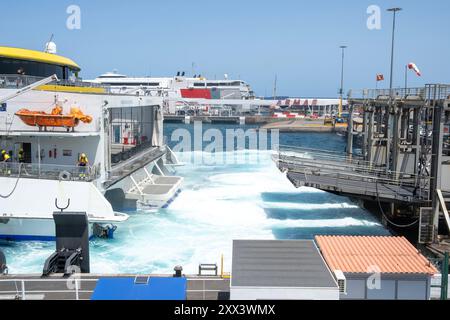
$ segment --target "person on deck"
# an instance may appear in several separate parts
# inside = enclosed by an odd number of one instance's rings
[[[3,170],[4,174],[8,174],[7,175],[11,174],[11,171],[8,164],[11,162],[11,158],[8,152],[5,151],[7,150],[2,150],[1,155],[1,161],[3,165]]]
[[[80,168],[80,178],[86,178],[87,170],[88,170],[89,162],[88,158],[85,153],[82,153],[80,156],[78,163],[78,165]]]
[[[18,153],[18,162],[21,163],[25,163],[25,159],[24,150],[22,149],[20,149]]]

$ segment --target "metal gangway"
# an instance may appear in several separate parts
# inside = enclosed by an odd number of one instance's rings
[[[385,167],[372,164],[357,156],[350,156],[344,153],[314,149],[286,146],[280,146],[279,150],[274,159],[280,170],[286,173],[288,178],[298,187],[305,186],[312,187],[327,191],[334,192],[350,196],[366,197],[383,201],[422,202],[428,200],[430,178],[409,173],[401,172],[386,171]]]

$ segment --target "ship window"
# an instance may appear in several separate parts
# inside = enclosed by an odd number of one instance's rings
[[[194,86],[197,87],[204,87],[205,85],[205,83],[196,82],[195,84],[194,82]]]
[[[0,74],[12,75],[13,74],[20,74],[29,76],[42,77],[47,77],[56,74],[60,79],[64,79],[65,72],[64,71],[64,67],[62,66],[55,65],[37,62],[31,61],[12,59],[6,58],[2,58],[0,61]]]
[[[68,75],[66,79],[73,81],[75,81],[78,77],[78,71],[72,69],[68,69]]]
[[[113,164],[114,164],[127,159],[134,154],[152,146],[154,107],[144,106],[142,107],[133,107],[111,108],[111,124],[113,132],[111,138],[112,149],[111,150],[111,159]]]

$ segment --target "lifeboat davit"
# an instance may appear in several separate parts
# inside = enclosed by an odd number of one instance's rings
[[[18,111],[15,115],[19,117],[24,123],[30,126],[47,127],[63,127],[68,129],[76,127],[80,122],[87,123],[92,123],[92,117],[84,114],[79,108],[73,107],[71,109],[70,114],[64,115],[62,113],[62,109],[60,106],[56,106],[51,113],[48,113],[40,111],[33,111],[26,109],[22,109]]]

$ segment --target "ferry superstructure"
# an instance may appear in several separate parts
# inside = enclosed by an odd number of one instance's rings
[[[113,92],[124,93],[137,93],[141,95],[160,96],[168,96],[182,98],[203,98],[207,97],[215,99],[249,99],[254,98],[254,94],[249,84],[241,80],[231,80],[227,79],[219,80],[210,80],[203,77],[187,77],[179,75],[172,77],[130,77],[115,72],[108,72],[96,78],[92,82],[110,86]]]
[[[129,77],[114,71],[103,74],[96,78],[92,82],[109,86],[113,92],[132,94],[143,96],[155,96],[164,97],[166,102],[164,110],[165,114],[175,114],[179,112],[185,112],[190,109],[200,109],[207,113],[214,113],[225,111],[232,105],[237,105],[241,107],[246,104],[245,101],[253,101],[255,97],[254,93],[250,85],[244,81],[240,80],[232,80],[228,79],[214,80],[207,79],[201,76],[187,77],[183,73],[179,73],[174,77]]]
[[[66,207],[68,211],[87,212],[92,235],[111,234],[118,224],[129,219],[127,214],[116,212],[139,207],[158,208],[166,205],[178,194],[183,178],[170,176],[168,165],[176,162],[176,157],[163,143],[163,131],[162,98],[113,92],[110,87],[80,81],[78,77],[81,68],[72,60],[52,53],[0,46],[0,148],[10,155],[9,161],[0,163],[0,238],[10,240],[52,240],[54,236],[53,212],[59,207]],[[78,162],[81,154],[86,154],[89,160],[88,167],[80,167]]]

